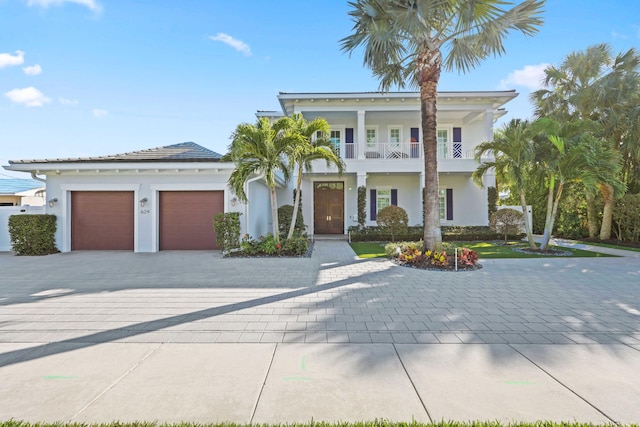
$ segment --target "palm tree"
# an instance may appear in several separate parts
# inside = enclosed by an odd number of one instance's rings
[[[637,70],[640,64],[640,59],[636,51],[632,49],[615,57],[611,54],[611,47],[605,43],[588,47],[585,51],[573,52],[566,57],[559,67],[549,67],[545,70],[544,89],[533,92],[530,97],[536,105],[536,115],[547,116],[559,121],[573,121],[578,120],[584,123],[589,120],[601,122],[603,133],[593,135],[605,138],[609,143],[611,148],[617,151],[622,147],[633,147],[636,139],[631,136],[635,131],[633,120],[626,120],[637,104],[637,96],[640,85]],[[600,240],[610,239],[615,189],[607,183],[601,183],[598,187],[605,201],[605,205],[600,232]],[[594,193],[586,192],[589,237],[595,237],[598,233]],[[635,128],[639,127],[636,121]]]
[[[511,183],[519,194],[525,223],[525,229],[531,250],[536,249],[531,226],[527,212],[526,191],[528,178],[534,161],[533,138],[535,130],[527,120],[513,119],[496,132],[493,141],[485,142],[477,146],[475,150],[475,159],[480,161],[490,154],[495,160],[482,161],[476,171],[473,172],[472,177],[475,183],[483,187],[483,177],[489,170],[494,170],[500,180]]]
[[[424,211],[424,243],[426,248],[441,250],[442,240],[440,224],[437,159],[436,110],[437,88],[442,68],[466,72],[475,67],[486,58],[503,54],[505,50],[503,41],[510,30],[517,30],[526,35],[534,35],[542,23],[540,16],[544,0],[526,0],[505,11],[502,6],[513,2],[502,0],[357,0],[348,2],[352,9],[349,13],[354,21],[353,33],[340,41],[342,50],[351,53],[359,47],[364,47],[364,63],[380,81],[380,89],[387,92],[392,85],[418,87],[420,92],[425,170]]]
[[[294,142],[291,146],[288,153],[291,168],[297,168],[297,180],[295,192],[294,206],[292,218],[287,238],[292,238],[297,218],[300,202],[301,195],[300,191],[303,173],[311,171],[313,160],[322,160],[326,161],[327,167],[336,166],[338,170],[339,175],[342,175],[345,166],[343,161],[336,152],[333,145],[330,140],[326,138],[330,131],[330,127],[327,121],[323,118],[316,118],[308,123],[301,113],[296,113],[290,117],[289,129],[288,133]]]
[[[570,182],[582,183],[588,192],[592,192],[595,186],[607,185],[617,192],[623,188],[618,178],[619,174],[619,165],[617,153],[612,149],[603,144],[600,139],[594,137],[593,121],[572,121],[560,123],[547,118],[537,119],[540,131],[535,140],[536,168],[543,176],[548,190],[545,224],[540,250],[546,250],[548,246],[554,226],[558,208],[565,186]]]
[[[276,176],[280,171],[287,182],[290,174],[288,163],[286,163],[286,156],[292,141],[287,135],[287,129],[290,123],[286,118],[281,119],[272,124],[268,119],[263,117],[259,119],[255,125],[245,123],[238,125],[232,136],[232,141],[229,147],[229,158],[234,162],[236,166],[228,181],[230,186],[240,200],[244,202],[248,201],[244,188],[246,181],[253,176],[262,176],[270,191],[271,211],[273,226],[273,234],[277,244],[279,241],[276,187]]]

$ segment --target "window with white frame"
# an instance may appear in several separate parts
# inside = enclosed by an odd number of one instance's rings
[[[330,140],[336,153],[340,153],[340,148],[341,134],[340,130],[331,130],[330,133]]]
[[[370,148],[375,148],[377,144],[377,129],[375,128],[367,128],[366,131],[366,139],[367,147]]]
[[[448,129],[437,129],[437,149],[439,158],[447,158],[448,156],[449,134]]]
[[[401,128],[399,127],[395,127],[395,126],[389,128],[389,142],[392,143],[400,143],[401,141]]]
[[[391,204],[391,190],[389,189],[378,189],[376,193],[377,204],[377,212],[379,212],[386,207],[390,206]]]
[[[446,195],[446,190],[444,189],[439,189],[439,199],[440,219],[442,220],[446,220],[446,208],[447,204]]]

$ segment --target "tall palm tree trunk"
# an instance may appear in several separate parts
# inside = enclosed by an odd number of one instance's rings
[[[614,194],[614,190],[612,186],[608,184],[601,184],[600,187],[604,200],[604,205],[602,222],[599,236],[600,240],[606,240],[610,239],[611,235],[612,219],[615,202]]]
[[[273,233],[276,243],[279,243],[279,230],[278,221],[277,206],[277,202],[276,187],[270,187],[271,215],[272,213],[272,229]]]
[[[533,237],[532,228],[531,224],[529,220],[529,216],[527,211],[527,207],[524,189],[520,189],[520,198],[522,209],[524,216],[525,229],[530,247],[533,250],[537,249],[537,247]]]
[[[424,245],[426,249],[442,251],[442,238],[440,224],[439,181],[437,163],[437,125],[436,118],[437,108],[436,104],[437,98],[437,86],[441,69],[441,53],[437,52],[424,52],[419,55],[418,62],[418,67],[420,87],[421,115],[421,120],[423,131],[424,171],[425,175],[424,202]]]
[[[296,192],[295,193],[294,205],[291,222],[288,234],[287,239],[292,239],[295,228],[300,201],[300,192],[302,177],[302,168],[299,168],[297,180]]]
[[[586,195],[586,200],[587,218],[589,237],[592,238],[596,238],[598,235],[598,218],[597,211],[595,203],[595,196],[591,191],[587,190]]]
[[[554,197],[555,177],[550,178],[546,213],[544,230],[542,239],[541,244],[539,250],[546,250],[548,246],[551,236],[552,231],[550,227],[552,224],[553,207]]]

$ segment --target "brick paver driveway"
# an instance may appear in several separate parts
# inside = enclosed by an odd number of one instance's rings
[[[422,271],[396,266],[385,260],[357,260],[345,242],[318,241],[311,259],[222,259],[218,252],[165,252],[145,255],[120,252],[80,252],[37,257],[16,257],[6,253],[0,254],[0,342],[214,342],[491,343],[525,344],[530,343],[621,343],[640,348],[640,262],[639,258],[567,258],[512,260],[487,260],[480,271],[459,273]]]

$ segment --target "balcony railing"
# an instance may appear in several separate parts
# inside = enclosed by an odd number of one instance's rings
[[[364,157],[367,159],[415,159],[422,158],[422,147],[420,143],[414,142],[407,142],[403,143],[367,143],[365,149]]]
[[[363,159],[419,159],[423,158],[423,148],[421,143],[417,142],[406,142],[402,143],[366,143]],[[438,159],[474,159],[474,149],[468,149],[465,150],[462,143],[457,143],[438,144]],[[342,155],[344,159],[358,159],[358,145],[354,143],[343,144],[343,150]]]
[[[462,143],[458,142],[453,143],[449,143],[445,144],[439,143],[438,146],[438,159],[474,159],[474,149],[470,149],[464,150]]]

